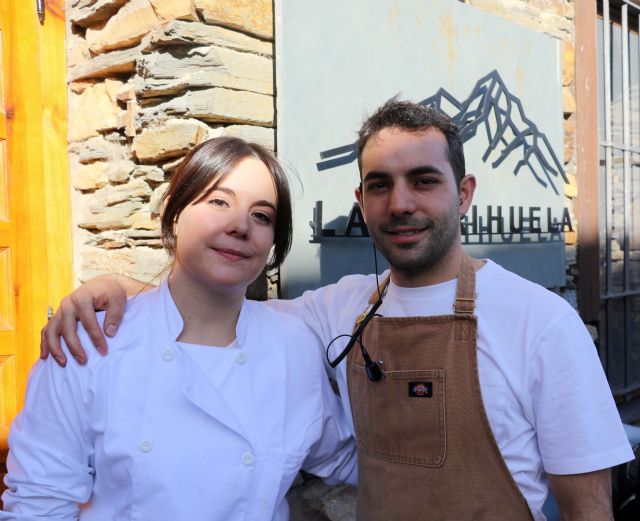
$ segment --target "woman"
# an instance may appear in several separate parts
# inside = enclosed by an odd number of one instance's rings
[[[281,264],[291,243],[291,205],[287,181],[280,165],[268,150],[235,138],[218,138],[203,143],[190,152],[174,174],[164,198],[161,225],[163,244],[173,259],[172,270],[160,287],[131,299],[119,335],[109,343],[110,357],[90,354],[86,368],[72,362],[63,370],[52,360],[37,363],[30,377],[25,407],[12,426],[3,512],[0,520],[42,518],[96,520],[284,520],[289,516],[285,495],[300,467],[333,481],[353,481],[355,472],[355,445],[326,377],[318,348],[300,322],[244,298],[247,287],[265,268]]]

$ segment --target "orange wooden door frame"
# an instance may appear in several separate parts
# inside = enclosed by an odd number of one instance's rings
[[[0,214],[0,230],[6,229],[4,251],[11,267],[0,275],[0,299],[11,303],[10,326],[0,332],[0,450],[5,449],[8,424],[22,405],[28,372],[38,356],[40,331],[46,320],[48,305],[55,305],[72,286],[70,195],[67,152],[67,120],[64,0],[45,0],[45,21],[39,24],[35,1],[0,0],[0,11],[2,19],[2,54],[4,85],[2,110],[6,121],[6,187],[8,210],[5,218]]]

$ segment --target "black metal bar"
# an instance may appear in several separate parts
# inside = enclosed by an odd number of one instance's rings
[[[611,300],[620,298],[633,297],[640,296],[640,290],[630,290],[625,292],[613,293],[609,293],[601,295],[600,298],[603,300]]]

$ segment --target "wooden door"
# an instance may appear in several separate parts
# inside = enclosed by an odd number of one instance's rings
[[[71,252],[71,234],[67,151],[64,0],[45,0],[44,24],[39,22],[35,0],[0,0],[0,151],[0,453],[6,451],[8,430],[11,421],[22,405],[28,372],[38,357],[40,330],[46,322],[48,306],[57,304],[62,296],[70,290],[72,281]]]
[[[0,12],[0,57],[2,64],[0,71],[0,388],[4,398],[0,402],[0,439],[5,439],[10,419],[15,413],[15,367],[12,347],[16,343],[15,320],[15,298],[13,288],[13,264],[12,259],[14,255],[15,231],[9,204],[9,180],[7,160],[7,121],[5,87],[5,80],[7,73],[6,46],[5,29],[8,19],[8,11],[3,3]]]

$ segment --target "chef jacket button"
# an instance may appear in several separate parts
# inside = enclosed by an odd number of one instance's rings
[[[169,361],[173,360],[174,356],[174,354],[172,350],[171,349],[167,349],[162,352],[162,359],[165,361]]]
[[[141,452],[146,453],[150,452],[152,449],[152,444],[149,440],[145,440],[140,443],[139,448]]]
[[[242,461],[245,466],[250,466],[253,464],[254,458],[253,454],[249,452],[247,452],[242,455]]]
[[[247,359],[247,355],[245,353],[241,352],[236,357],[236,361],[238,364],[242,364],[246,363]]]

